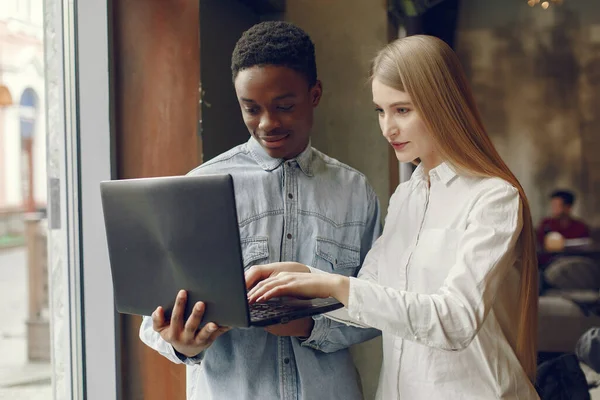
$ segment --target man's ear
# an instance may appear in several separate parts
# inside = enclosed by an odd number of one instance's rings
[[[322,84],[320,80],[317,80],[315,84],[311,89],[310,92],[311,100],[313,107],[315,107],[319,104],[322,94],[323,89],[322,88]]]

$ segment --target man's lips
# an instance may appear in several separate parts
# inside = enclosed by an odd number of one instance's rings
[[[259,138],[265,142],[276,142],[286,138],[290,135],[288,134],[281,134],[277,135],[270,135],[262,136]]]
[[[260,140],[264,143],[267,148],[276,148],[280,147],[286,142],[290,135],[289,133],[285,134],[271,135],[259,136]]]

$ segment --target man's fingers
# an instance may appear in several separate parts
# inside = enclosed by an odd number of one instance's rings
[[[190,316],[186,322],[185,327],[185,332],[193,336],[198,328],[200,324],[204,314],[205,310],[205,306],[203,302],[199,302],[195,304],[195,305]]]
[[[170,324],[180,330],[183,329],[183,317],[185,309],[187,298],[187,292],[184,290],[180,290],[176,298],[175,304],[172,312]]]
[[[164,311],[162,307],[158,307],[152,314],[153,330],[160,333],[163,330],[169,326],[165,319],[164,315]]]
[[[228,327],[219,327],[219,329],[212,334],[209,339],[209,343],[215,342],[213,341],[217,339],[217,338],[232,329]]]
[[[209,337],[201,342],[202,346],[209,347],[217,338],[232,329],[228,327],[218,327],[218,329],[212,333]]]
[[[210,340],[210,339],[213,334],[218,332],[219,328],[215,323],[211,322],[207,324],[196,334],[195,340],[198,345],[201,345],[205,343]]]

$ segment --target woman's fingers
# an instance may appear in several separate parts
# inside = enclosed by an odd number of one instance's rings
[[[256,302],[258,298],[262,296],[269,291],[278,286],[280,286],[288,282],[292,278],[288,275],[281,274],[262,281],[253,287],[248,294],[248,299],[250,303]]]
[[[290,283],[286,284],[282,284],[271,288],[272,289],[266,290],[261,296],[257,297],[256,302],[264,302],[269,300],[273,298],[285,296],[296,296],[292,287]]]

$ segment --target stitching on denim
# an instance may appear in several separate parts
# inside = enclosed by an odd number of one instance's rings
[[[341,228],[351,226],[365,226],[365,222],[361,221],[353,221],[342,223],[337,223],[334,221],[318,213],[308,211],[300,210],[298,211],[300,215],[310,216],[318,218],[328,223],[337,228]]]
[[[252,216],[244,220],[239,222],[239,227],[242,227],[252,222],[269,216],[280,215],[284,213],[284,209],[278,209],[280,210],[275,210],[269,211]]]

